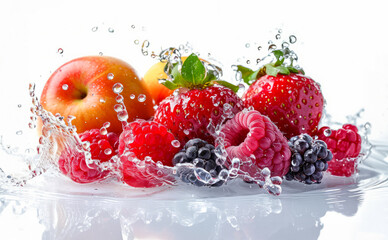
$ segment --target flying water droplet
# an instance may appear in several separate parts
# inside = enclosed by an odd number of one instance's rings
[[[106,102],[105,99],[101,98],[98,100],[102,103],[105,103]]]
[[[246,48],[249,48],[250,46],[249,42],[248,44],[247,42],[245,45]]]
[[[250,60],[249,59],[245,61],[247,62],[245,63],[250,64]]]
[[[22,135],[24,133],[20,130],[16,132],[16,135]]]
[[[122,110],[124,111],[121,111],[117,113],[117,118],[118,116],[119,121],[127,121],[128,117],[128,114],[126,110]]]
[[[296,36],[292,35],[290,35],[289,38],[289,42],[292,44],[294,44],[297,40]]]
[[[124,97],[122,95],[118,95],[116,98],[116,102],[118,103],[122,103],[124,101]]]
[[[110,126],[110,122],[105,122],[103,125],[104,128],[109,128]]]
[[[280,34],[276,34],[275,38],[277,39],[277,40],[281,38],[281,35]]]
[[[113,33],[114,33],[114,29],[111,27],[109,27],[108,30],[108,32]]]
[[[151,43],[147,40],[144,40],[142,44],[141,50],[143,55],[146,56],[148,55],[148,50],[147,50],[150,44]]]
[[[123,110],[124,108],[122,104],[117,104],[114,106],[114,110],[117,112],[119,112]]]
[[[131,28],[134,29],[135,29],[135,25],[131,25]]]
[[[19,109],[20,108],[23,106],[20,104],[17,105]]]
[[[259,52],[262,48],[261,46],[258,46],[257,50],[258,49]]]
[[[99,56],[103,56],[103,52],[99,52]]]
[[[289,47],[289,43],[287,42],[283,42],[282,45],[282,49],[285,49]]]
[[[58,48],[57,52],[60,54],[64,54],[62,53],[64,52],[62,48]]]
[[[67,89],[68,91],[68,85],[67,84],[63,84],[62,87],[62,89],[66,91]]]
[[[108,81],[109,80],[113,80],[114,78],[114,74],[112,73],[108,73],[107,76]]]
[[[91,28],[92,32],[96,32],[98,30],[98,26],[93,27],[92,30]]]
[[[274,44],[270,44],[268,48],[268,50],[274,50],[278,47]]]
[[[122,92],[123,90],[123,85],[121,83],[117,83],[113,85],[113,89],[114,93],[118,94]]]
[[[130,99],[133,99],[131,100],[135,99],[136,95],[135,97],[135,94],[131,94],[130,97]]]
[[[145,102],[146,100],[146,96],[143,94],[139,94],[138,99],[139,102]]]
[[[139,40],[135,39],[137,40],[134,40],[134,42],[137,46],[139,44]]]
[[[106,135],[108,132],[106,128],[104,127],[103,126],[100,130],[100,134],[102,135]]]

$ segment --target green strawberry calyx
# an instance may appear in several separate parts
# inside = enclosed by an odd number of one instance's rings
[[[286,58],[284,51],[280,50],[275,50],[270,53],[275,56],[276,61],[266,64],[258,70],[254,71],[251,69],[238,64],[237,71],[239,71],[244,82],[249,85],[259,78],[263,76],[268,75],[276,77],[279,74],[288,75],[292,73],[300,73],[304,74],[303,68],[293,67],[293,60],[291,57],[291,63],[287,65],[284,62]]]
[[[204,63],[199,59],[197,55],[193,53],[187,58],[183,64],[175,63],[172,65],[172,69],[169,73],[170,79],[165,81],[161,82],[164,86],[171,90],[174,90],[179,88],[198,89],[203,89],[212,85],[217,84],[227,87],[236,92],[238,91],[238,87],[226,81],[221,80],[217,79],[220,74],[215,68],[205,67]]]

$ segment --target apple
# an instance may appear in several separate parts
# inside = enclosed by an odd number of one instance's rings
[[[120,134],[122,131],[122,124],[118,119],[114,106],[117,104],[116,99],[117,95],[113,90],[113,85],[120,82],[123,86],[123,90],[120,94],[124,97],[124,101],[128,114],[128,121],[132,121],[138,118],[147,119],[153,116],[154,112],[152,98],[143,82],[138,76],[135,71],[128,63],[116,58],[104,56],[88,56],[72,60],[59,67],[49,78],[44,87],[41,97],[41,104],[45,110],[49,111],[55,115],[57,113],[66,118],[70,115],[77,117],[72,122],[76,127],[79,133],[92,129],[101,128],[106,121],[110,123],[108,131]],[[41,123],[37,130],[41,131]]]
[[[164,70],[166,63],[164,62],[158,62],[149,68],[149,69],[145,74],[143,78],[145,84],[151,95],[153,99],[155,104],[158,105],[160,102],[173,93],[173,91],[169,89],[160,83],[159,84],[159,79],[167,79],[167,75],[164,71]],[[187,56],[183,56],[182,58],[181,56],[182,64],[187,58]],[[200,60],[204,61],[204,60],[200,58]]]

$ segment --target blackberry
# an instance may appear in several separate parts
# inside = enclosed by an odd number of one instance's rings
[[[288,181],[295,180],[308,184],[316,183],[320,184],[323,177],[323,172],[328,169],[328,162],[333,158],[333,154],[327,147],[326,142],[319,140],[315,140],[307,134],[301,134],[301,135],[292,137],[289,141],[288,144],[292,153],[291,160],[291,166],[289,172],[285,176]]]
[[[206,184],[202,181],[197,178],[198,175],[201,179],[209,180],[212,178],[217,178],[221,171],[227,167],[221,166],[217,164],[217,157],[214,151],[215,147],[207,142],[199,138],[195,138],[188,141],[185,145],[183,149],[175,155],[172,161],[174,166],[178,164],[190,163],[194,165],[194,168],[187,167],[183,167],[178,170],[178,176],[183,182],[192,184],[196,186],[208,186],[215,187],[223,185],[225,182],[224,180],[220,180],[212,184]]]

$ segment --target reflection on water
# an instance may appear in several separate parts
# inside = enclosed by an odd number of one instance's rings
[[[258,239],[278,239],[287,237],[317,239],[324,227],[322,219],[327,213],[332,211],[348,217],[355,216],[364,199],[365,193],[387,188],[388,162],[383,160],[388,156],[388,148],[376,145],[367,161],[363,164],[357,177],[351,178],[329,177],[321,185],[307,186],[294,182],[284,183],[284,193],[278,197],[269,196],[242,182],[215,190],[181,187],[160,189],[156,192],[139,191],[130,197],[123,195],[112,196],[111,192],[121,192],[116,189],[103,189],[104,184],[89,186],[81,186],[70,194],[65,184],[56,185],[57,190],[46,185],[54,194],[44,194],[38,191],[10,192],[1,189],[0,210],[0,226],[6,226],[23,218],[24,233],[18,233],[31,238],[31,232],[35,233],[34,237],[41,239],[190,239],[194,238],[205,239]],[[121,187],[107,183],[109,187],[121,189]],[[19,229],[13,226],[9,229]]]

